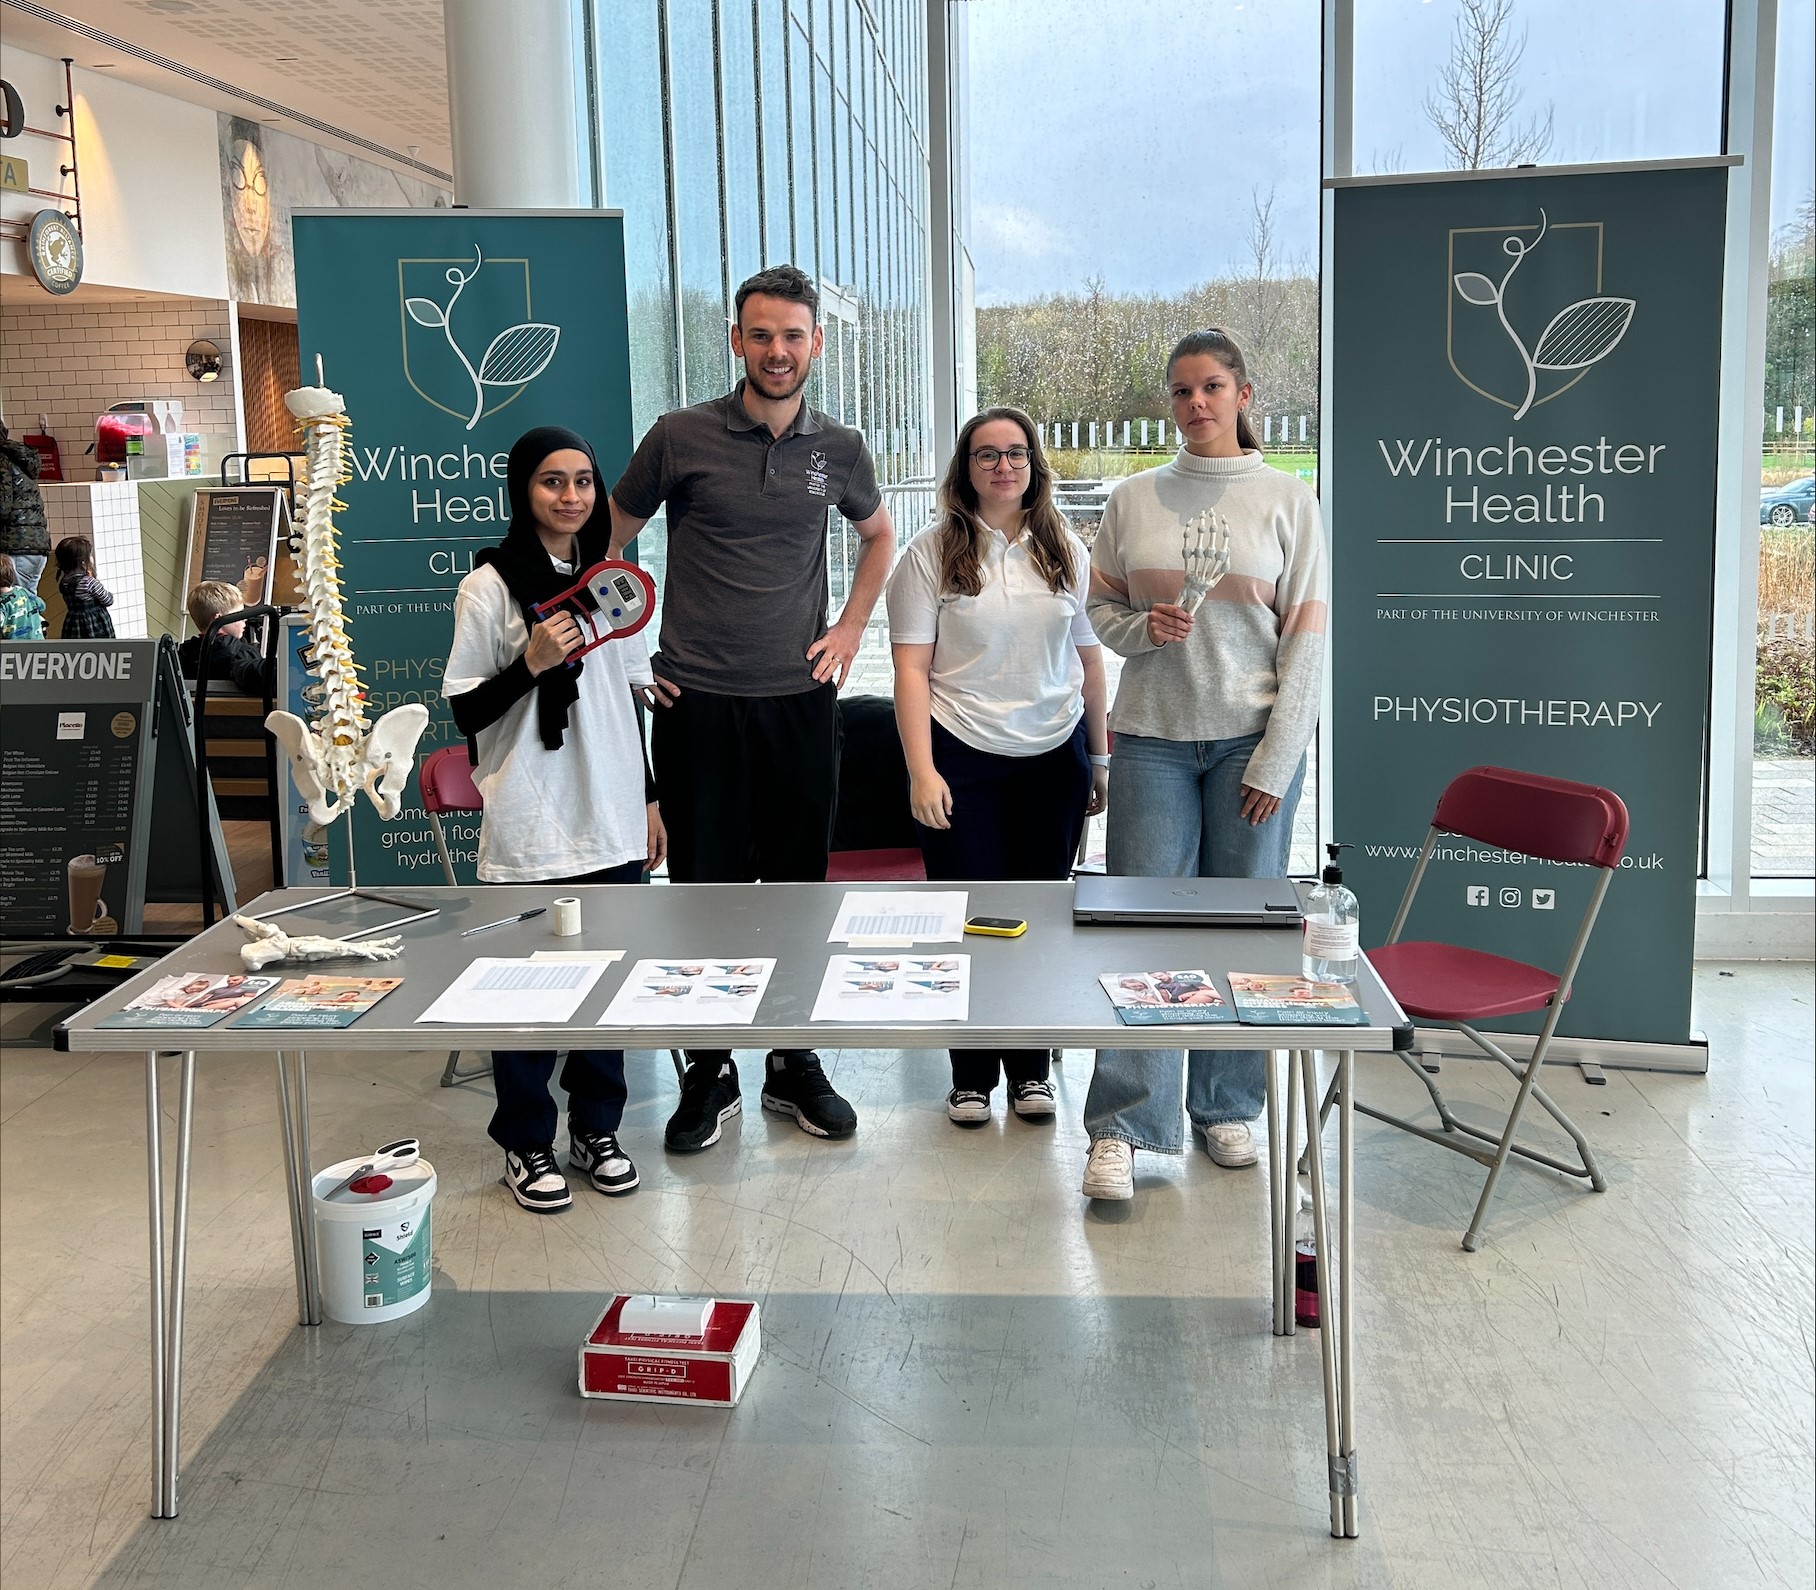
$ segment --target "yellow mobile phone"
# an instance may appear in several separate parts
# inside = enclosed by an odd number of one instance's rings
[[[1004,917],[974,916],[964,923],[964,932],[991,936],[1014,937],[1025,933],[1027,924],[1025,920]]]

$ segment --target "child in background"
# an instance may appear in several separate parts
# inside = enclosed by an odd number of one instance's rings
[[[58,589],[66,608],[60,639],[93,639],[114,638],[115,632],[108,610],[114,600],[113,594],[97,579],[94,544],[86,536],[71,536],[57,543],[54,554],[58,571]]]
[[[230,680],[235,687],[247,695],[262,696],[270,692],[273,671],[259,647],[244,638],[244,619],[217,627],[208,652],[209,681]],[[191,592],[186,604],[189,617],[199,633],[184,641],[179,650],[179,661],[185,677],[192,680],[197,677],[203,637],[210,623],[223,614],[238,611],[245,605],[242,588],[223,581],[205,581]]]
[[[13,557],[0,552],[0,640],[44,640],[42,617],[45,610],[43,602],[36,593],[20,585]]]

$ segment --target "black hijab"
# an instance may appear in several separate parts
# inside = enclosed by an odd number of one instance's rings
[[[527,432],[515,442],[508,453],[507,482],[512,518],[504,539],[498,546],[484,549],[475,556],[474,567],[493,566],[518,604],[529,629],[538,622],[532,606],[570,588],[586,569],[609,556],[610,518],[605,489],[591,445],[577,433],[562,427],[544,425]],[[592,465],[597,490],[594,511],[576,535],[573,573],[560,573],[542,542],[529,504],[529,487],[534,476],[550,454],[565,450],[582,451]],[[547,670],[535,680],[539,733],[545,749],[560,749],[585,663],[577,659]]]

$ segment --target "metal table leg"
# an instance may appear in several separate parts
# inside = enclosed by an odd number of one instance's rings
[[[1340,1051],[1338,1063],[1342,1084],[1339,1146],[1340,1219],[1339,1272],[1340,1347],[1339,1364],[1340,1414],[1339,1455],[1343,1465],[1343,1533],[1346,1538],[1358,1537],[1358,1489],[1354,1419],[1355,1388],[1353,1354],[1354,1150],[1354,1051]]]
[[[1300,1061],[1306,1057],[1303,1051],[1290,1051],[1285,1054],[1287,1081],[1287,1102],[1284,1114],[1285,1141],[1282,1170],[1282,1239],[1277,1261],[1277,1284],[1280,1298],[1276,1334],[1291,1336],[1297,1333],[1295,1302],[1296,1278],[1295,1225],[1298,1212],[1297,1187],[1301,1086]]]
[[[174,1204],[167,1272],[165,1243],[163,1154],[159,1052],[147,1051],[147,1141],[150,1262],[153,1428],[153,1517],[177,1517],[180,1456],[180,1415],[191,1152],[196,1057],[193,1051],[182,1054],[177,1132]]]
[[[300,1157],[299,1174],[305,1217],[302,1223],[303,1247],[308,1308],[306,1324],[318,1327],[322,1322],[319,1253],[313,1213],[313,1180],[306,1051],[298,1050],[295,1054],[297,1108],[296,1137]]]
[[[306,1327],[320,1325],[319,1272],[313,1216],[312,1178],[308,1120],[306,1053],[299,1051],[277,1054],[277,1080],[292,1235],[299,1324]]]
[[[1291,1221],[1286,1216],[1284,1185],[1289,1178],[1285,1174],[1291,1151],[1284,1152],[1279,1090],[1276,1067],[1280,1052],[1267,1050],[1265,1072],[1267,1131],[1268,1135],[1271,1263],[1273,1286],[1272,1329],[1275,1336],[1284,1335],[1283,1311],[1290,1312],[1290,1306],[1283,1295],[1282,1280],[1284,1269],[1283,1249],[1290,1250],[1292,1245]]]
[[[150,1255],[150,1335],[152,1370],[152,1517],[165,1517],[165,1466],[167,1414],[166,1393],[166,1305],[160,1086],[158,1053],[154,1050],[146,1053],[148,1220]]]

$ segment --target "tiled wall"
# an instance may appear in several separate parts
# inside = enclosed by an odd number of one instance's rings
[[[144,565],[141,547],[137,484],[128,481],[44,487],[47,521],[53,548],[68,536],[85,535],[96,545],[96,575],[115,597],[110,613],[116,637],[145,638],[148,633]],[[46,635],[53,638],[60,634],[64,607],[56,589],[56,563],[53,555],[40,586],[46,605]]]
[[[220,451],[238,451],[231,306],[222,300],[147,299],[116,302],[0,305],[0,405],[13,432],[36,432],[39,413],[45,413],[59,442],[65,479],[93,481],[93,459],[84,452],[92,441],[95,416],[117,401],[151,397],[181,399],[187,431],[222,434],[236,440]],[[184,351],[198,337],[214,341],[230,361],[220,380],[204,384],[190,378],[184,366]]]

